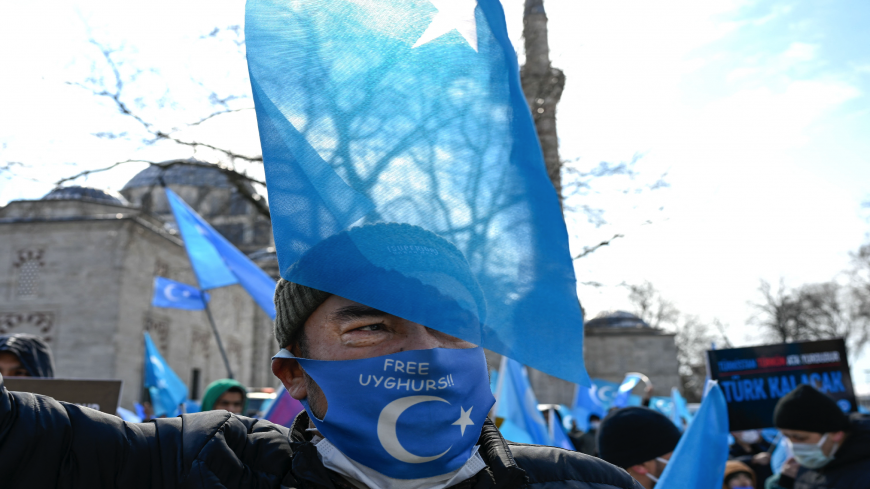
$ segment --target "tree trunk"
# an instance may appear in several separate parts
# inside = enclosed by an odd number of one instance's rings
[[[556,107],[561,97],[565,82],[564,72],[550,65],[547,24],[548,20],[543,5],[543,0],[525,0],[524,23],[523,31],[526,59],[521,71],[521,78],[523,90],[534,119],[538,136],[543,152],[547,172],[556,190],[561,205],[562,201],[561,182],[561,161],[559,155],[556,122]]]

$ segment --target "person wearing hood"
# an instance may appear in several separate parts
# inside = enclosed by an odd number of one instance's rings
[[[234,414],[240,415],[244,414],[247,408],[247,391],[243,384],[233,379],[226,378],[215,381],[208,385],[202,399],[201,411],[224,410]]]
[[[17,334],[0,336],[0,373],[5,377],[31,377],[50,378],[54,377],[54,367],[50,349],[43,341],[32,335],[19,333]]]
[[[600,425],[597,440],[600,458],[626,470],[643,488],[648,489],[655,487],[680,439],[681,433],[674,423],[660,413],[644,407],[634,406],[616,410],[607,415]]]
[[[795,476],[781,474],[776,484],[786,489],[860,489],[870,488],[870,418],[856,413],[850,417],[843,413],[834,400],[809,385],[801,385],[779,400],[774,411],[774,424],[788,440],[794,459],[800,466]]]
[[[729,460],[726,464],[723,485],[723,489],[748,489],[756,487],[756,477],[754,472],[749,466],[742,462],[735,460]]]

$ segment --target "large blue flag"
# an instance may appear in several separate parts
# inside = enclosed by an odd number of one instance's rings
[[[189,310],[203,310],[209,298],[208,294],[192,286],[162,277],[155,277],[153,288],[152,306],[164,308],[169,308]]]
[[[725,399],[719,386],[714,384],[709,389],[701,404],[693,422],[682,436],[656,486],[663,489],[680,488],[702,488],[717,489],[721,487],[729,454],[729,447],[728,443],[729,429],[727,407]]]
[[[275,318],[274,295],[275,281],[232,244],[216,231],[178,196],[167,187],[166,194],[174,215],[200,286],[203,290],[207,290],[237,283],[241,285],[261,308],[273,319]]]
[[[534,124],[521,88],[515,51],[509,39],[499,0],[307,0],[249,0],[246,9],[246,48],[267,180],[274,235],[282,277],[380,309],[483,346],[561,378],[589,386],[582,355],[582,318],[566,230],[555,191],[546,173]],[[392,235],[362,242],[351,230],[378,223],[401,223],[433,233],[438,239],[387,228]],[[358,269],[389,271],[392,285],[372,292],[373,281],[352,276]],[[454,267],[416,267],[412,263],[396,264],[398,255],[450,259]],[[431,289],[428,293],[406,294],[403,280],[418,282]],[[358,250],[333,246],[347,235]],[[303,257],[321,256],[309,269]]]
[[[500,384],[497,395],[496,417],[503,418],[500,431],[505,438],[513,442],[543,445],[553,445],[547,424],[538,408],[538,403],[530,384],[525,367],[512,359],[503,356],[500,372]]]
[[[171,416],[177,413],[180,405],[187,400],[187,387],[174,372],[159,353],[148,332],[145,332],[145,387],[148,388],[155,417],[166,415]]]

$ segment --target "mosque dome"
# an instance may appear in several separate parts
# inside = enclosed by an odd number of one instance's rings
[[[639,317],[633,314],[623,311],[606,311],[585,322],[585,327],[590,328],[651,328],[651,326]]]
[[[124,196],[115,191],[82,186],[67,186],[53,189],[40,200],[79,200],[127,206],[131,205]]]
[[[173,186],[177,185],[228,189],[232,187],[227,177],[216,167],[209,167],[178,164],[168,167],[162,167],[158,165],[151,165],[140,172],[127,182],[121,192],[131,189],[145,187],[159,186],[161,176],[166,185]],[[201,163],[192,159],[191,163]]]

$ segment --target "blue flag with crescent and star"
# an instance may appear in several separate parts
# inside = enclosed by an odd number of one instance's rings
[[[594,414],[603,419],[606,415],[612,404],[618,390],[619,384],[601,379],[591,379],[592,387],[586,387],[578,385],[571,410],[573,416],[577,423],[578,428],[585,431],[589,429],[588,419],[590,415]]]
[[[534,123],[521,87],[516,53],[508,37],[503,10],[499,0],[249,0],[246,5],[246,51],[264,161],[274,236],[282,278],[383,310],[485,347],[550,374],[586,385],[590,384],[583,362],[583,323],[566,228],[555,191],[546,171]],[[403,302],[400,285],[372,300],[366,283],[348,280],[347,273],[301,275],[295,265],[320,244],[352,228],[379,223],[397,223],[417,226],[446,240],[459,251],[486,300],[467,310],[477,321],[471,329],[440,305],[446,296],[462,306],[472,303],[466,291],[425,271],[405,276],[432,287],[432,294],[417,294],[412,308]],[[330,260],[356,268],[360,259],[392,272],[389,264],[376,261],[382,250],[330,256]],[[433,252],[400,242],[385,248],[394,254]]]
[[[208,294],[190,285],[175,281],[162,277],[155,277],[153,289],[152,306],[156,307],[189,310],[203,310],[209,299]]]
[[[225,238],[216,231],[175,193],[167,187],[165,192],[180,232],[192,266],[201,289],[206,290],[239,283],[257,304],[274,320],[276,314],[273,300],[275,285],[275,281]]]

